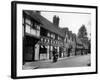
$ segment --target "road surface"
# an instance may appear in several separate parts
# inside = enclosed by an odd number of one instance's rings
[[[69,67],[78,67],[89,66],[90,65],[91,57],[90,59],[90,54],[86,55],[78,56],[76,56],[63,58],[58,60],[57,62],[53,63],[52,60],[47,60],[43,61],[31,62],[25,64],[28,65],[24,68],[29,67],[31,68],[29,69],[31,69],[35,68],[33,69],[37,68],[35,69],[49,68],[56,68]]]

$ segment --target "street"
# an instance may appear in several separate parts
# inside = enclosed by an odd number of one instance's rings
[[[35,69],[48,68],[56,68],[69,67],[78,67],[89,66],[90,64],[90,54],[86,55],[75,56],[69,57],[58,59],[58,61],[54,63],[53,64],[52,60],[47,60],[32,62],[28,62],[25,64],[23,69]]]

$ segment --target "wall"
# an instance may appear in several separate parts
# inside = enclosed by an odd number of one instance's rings
[[[0,80],[13,80],[10,77],[11,65],[10,67],[11,63],[11,13],[10,15],[11,11],[10,12],[11,8],[11,3],[10,5],[11,1],[10,3],[11,0],[1,0],[0,3],[0,38],[1,36],[0,41]],[[100,64],[98,64],[99,70],[99,74],[83,75],[71,76],[55,77],[51,77],[43,78],[39,79],[41,78],[29,79],[22,79],[25,80],[42,80],[40,79],[45,80],[57,80],[55,79],[60,80],[100,80]],[[56,3],[73,4],[77,4],[90,5],[88,4],[93,5],[98,5],[99,7],[99,15],[100,13],[100,0],[32,0],[30,1],[45,2]],[[100,14],[98,17],[100,21]],[[99,36],[98,41],[100,41],[100,37]],[[98,26],[98,30],[100,30],[100,27],[99,28]],[[100,55],[99,53],[98,56],[99,58],[100,56]],[[100,26],[100,22],[99,24],[98,22],[99,26]],[[98,31],[99,33],[100,35],[100,31]],[[100,62],[100,58],[98,59]],[[99,51],[98,53],[100,52],[100,48]],[[99,44],[100,44],[100,42],[98,43]],[[23,0],[25,1],[27,0]],[[100,47],[100,46],[97,46],[99,47]],[[21,78],[20,80],[22,80]]]

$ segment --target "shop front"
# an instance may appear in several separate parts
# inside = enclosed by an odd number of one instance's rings
[[[25,36],[23,39],[23,61],[24,63],[28,61],[35,61],[35,46],[39,39],[40,38],[36,38],[31,36]]]
[[[40,44],[40,48],[39,52],[40,50],[39,54],[39,58],[40,60],[44,60],[47,59],[47,46],[41,45]]]

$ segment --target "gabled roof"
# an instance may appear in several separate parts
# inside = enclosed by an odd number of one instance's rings
[[[25,10],[24,12],[29,15],[36,20],[42,24],[42,26],[40,26],[54,33],[60,35],[58,36],[64,37],[65,35],[63,31],[63,30],[58,27],[57,27],[51,22],[42,16],[38,14],[35,12],[29,10]]]

